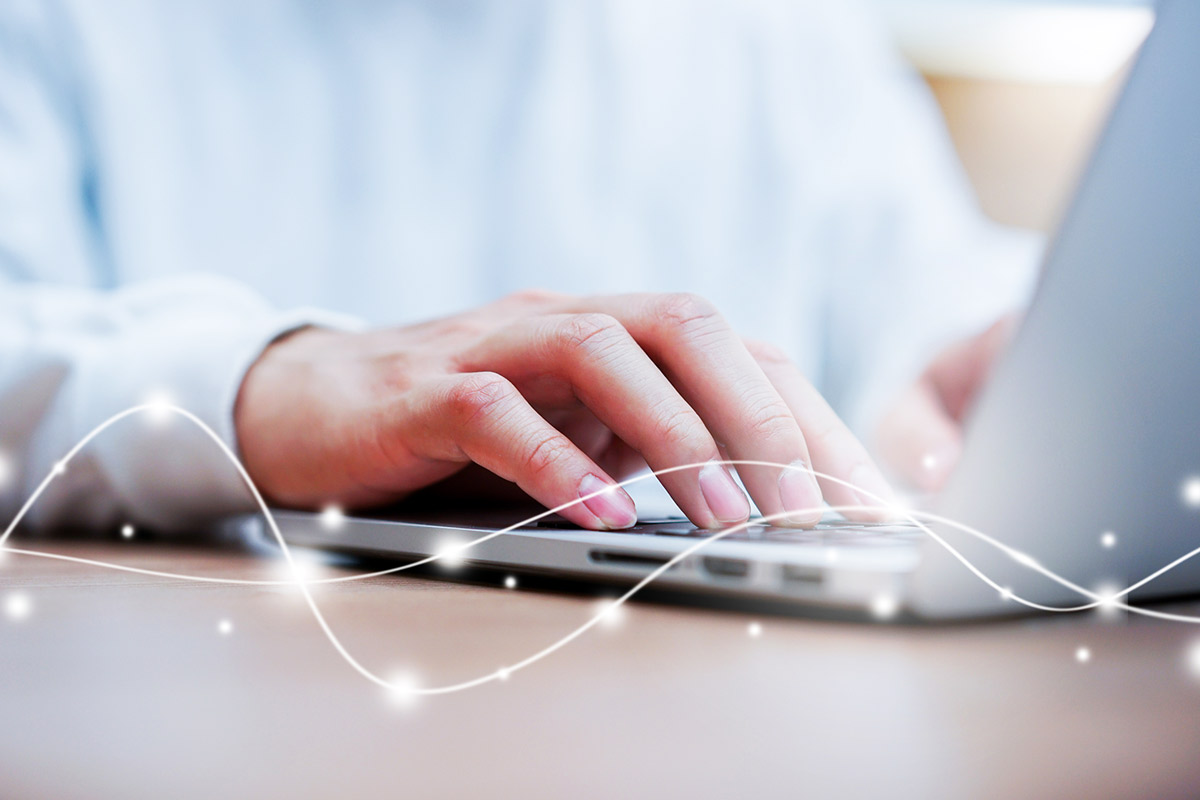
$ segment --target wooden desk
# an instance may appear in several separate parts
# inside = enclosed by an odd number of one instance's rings
[[[922,630],[833,623],[634,604],[618,628],[591,632],[554,656],[500,683],[400,709],[346,666],[323,637],[294,589],[183,583],[10,554],[0,568],[0,594],[25,591],[34,607],[23,623],[0,617],[1,792],[5,798],[88,797],[605,797],[1196,797],[1200,791],[1200,682],[1189,676],[1183,660],[1199,629],[1139,619],[1111,623],[1080,615]],[[318,588],[319,601],[348,648],[374,669],[413,668],[429,683],[457,681],[517,660],[579,624],[594,606],[587,598],[396,577]],[[29,546],[130,565],[223,577],[279,577],[275,564],[244,552],[136,542],[33,543]],[[1073,653],[1082,644],[1093,652],[1090,663],[1078,664]],[[760,639],[746,634],[752,618],[764,625]],[[221,618],[233,622],[232,635],[217,633]]]

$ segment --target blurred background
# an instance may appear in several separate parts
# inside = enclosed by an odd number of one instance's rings
[[[1041,230],[1052,229],[1128,66],[1153,22],[1152,2],[1138,0],[873,0],[886,20],[902,52],[921,71],[941,105],[951,133],[985,211],[999,222]]]
[[[1194,796],[1197,742],[1195,676],[1200,674],[1200,647],[1186,626],[1120,625],[1074,618],[932,630],[872,629],[770,618],[751,642],[744,617],[647,604],[632,609],[632,621],[581,638],[528,677],[397,713],[375,686],[358,679],[330,648],[292,587],[220,587],[29,559],[12,561],[3,578],[36,599],[30,623],[4,629],[0,706],[9,734],[0,741],[3,796],[350,796],[404,792],[418,796],[497,796],[519,785],[540,796],[697,795],[696,787],[743,797],[784,774],[775,793],[827,796],[850,785],[879,796]],[[985,213],[1000,223],[1051,231],[1133,56],[1153,21],[1147,3],[1010,0],[874,0],[898,46],[932,88]],[[463,680],[533,653],[594,614],[593,598],[522,590],[497,601],[497,589],[415,579],[323,586],[321,604],[347,648],[371,666],[416,663],[424,675]],[[243,579],[275,577],[276,562],[139,540],[135,550],[121,540],[74,553],[155,569]]]

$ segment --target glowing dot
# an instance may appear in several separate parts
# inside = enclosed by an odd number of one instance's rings
[[[518,582],[516,576],[512,575],[509,575],[504,578],[504,587],[511,590],[517,588]]]
[[[1191,508],[1200,508],[1200,476],[1192,476],[1184,481],[1181,490],[1181,495],[1184,503]]]
[[[826,563],[832,564],[837,562],[839,558],[838,550],[831,547],[826,549],[824,554]]]
[[[930,471],[936,468],[938,463],[938,460],[936,456],[930,453],[923,456],[921,460],[921,467],[927,471]]]
[[[18,622],[22,621],[29,617],[32,611],[32,602],[26,593],[18,591],[13,591],[8,594],[5,601],[5,612],[9,619]]]
[[[278,575],[278,579],[293,584],[310,583],[321,578],[324,562],[319,554],[313,551],[294,547],[290,552],[291,558],[290,562],[286,557],[280,560],[275,568]]]
[[[1194,678],[1200,679],[1200,640],[1195,640],[1188,648],[1185,655],[1187,669]]]
[[[343,509],[339,506],[331,504],[325,507],[320,514],[320,521],[322,526],[327,530],[338,530],[344,525],[345,519],[345,515]]]
[[[1009,587],[1002,587],[999,593],[1002,600],[1007,601],[1011,601],[1013,598],[1013,590]]]
[[[878,619],[882,620],[886,620],[894,617],[898,610],[898,605],[896,599],[890,595],[883,594],[877,596],[872,600],[870,609],[873,616]]]
[[[1107,549],[1111,549],[1117,545],[1117,537],[1115,533],[1111,531],[1106,531],[1100,535],[1100,543],[1103,548]]]
[[[65,460],[54,463],[55,464],[52,471],[55,476],[60,476],[65,473],[67,468],[67,464]]]
[[[903,498],[895,497],[888,501],[885,505],[889,519],[894,521],[910,519],[916,513],[911,504],[904,502]]]
[[[462,566],[465,560],[464,549],[463,543],[454,542],[443,545],[437,552],[435,556],[438,564],[444,567],[453,569]]]
[[[1085,647],[1078,647],[1075,652],[1075,658],[1078,663],[1088,663],[1091,659],[1092,654],[1089,648]]]
[[[419,696],[418,682],[413,674],[405,672],[393,674],[388,680],[387,695],[389,702],[393,707],[402,708],[409,708],[415,704]]]
[[[230,635],[233,631],[233,623],[228,619],[222,619],[218,622],[217,629],[221,635],[226,636]]]
[[[174,404],[172,396],[166,391],[159,390],[149,394],[144,400],[149,420],[156,425],[160,425],[168,421],[171,417]]]
[[[132,539],[135,533],[135,528],[130,524],[124,524],[121,529],[121,536],[126,539]]]
[[[503,681],[507,681],[510,676],[510,670],[506,667],[501,667],[496,674],[499,680]]]
[[[762,626],[758,621],[750,622],[747,628],[748,633],[751,638],[759,638],[762,634]]]
[[[625,614],[623,605],[615,601],[606,599],[600,601],[596,606],[594,616],[599,618],[599,624],[604,627],[612,629],[620,626],[624,620]]]
[[[1098,612],[1102,617],[1111,618],[1118,616],[1121,611],[1121,587],[1111,584],[1103,584],[1094,589]]]

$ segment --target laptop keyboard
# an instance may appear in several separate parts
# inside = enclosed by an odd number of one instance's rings
[[[811,529],[772,526],[761,524],[751,524],[722,538],[740,541],[756,541],[793,544],[810,543],[817,546],[910,546],[924,534],[916,525],[900,523],[862,523],[827,517]],[[695,527],[684,518],[641,519],[636,526],[618,532],[629,535],[705,538],[721,531]],[[561,529],[578,529],[576,525],[557,515],[551,515],[537,522],[535,527]]]

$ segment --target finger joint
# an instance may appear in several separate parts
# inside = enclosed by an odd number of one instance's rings
[[[485,372],[467,374],[453,384],[448,393],[446,400],[447,404],[455,418],[463,425],[469,425],[485,418],[491,418],[503,413],[511,405],[516,393],[515,387],[499,374]]]

